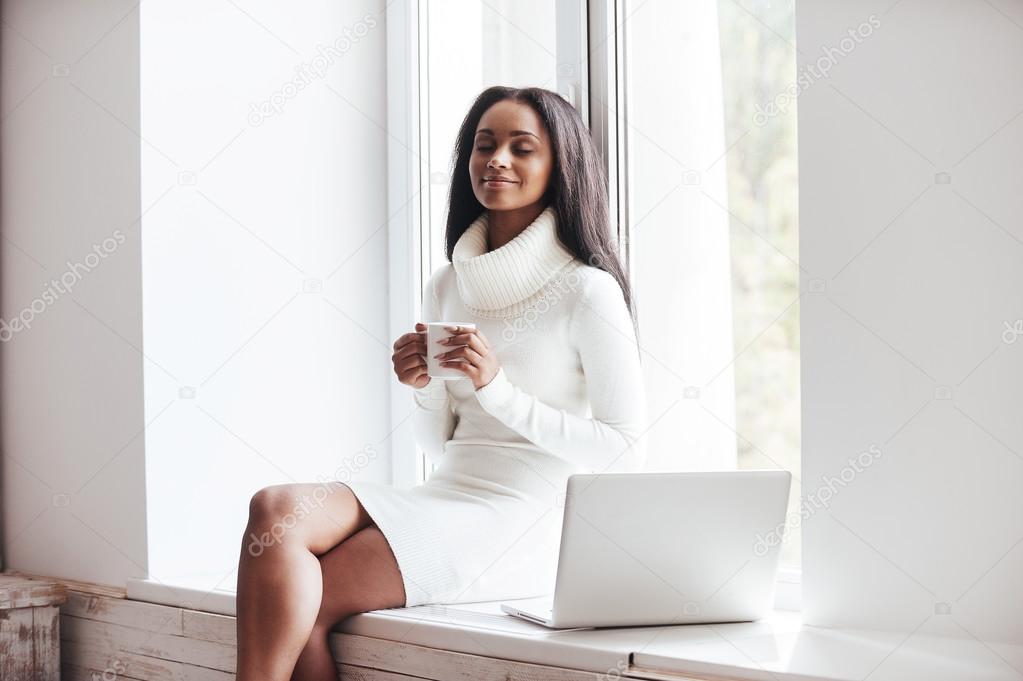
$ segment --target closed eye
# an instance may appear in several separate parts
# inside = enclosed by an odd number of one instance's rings
[[[528,149],[516,149],[514,153],[525,154],[533,153],[534,150]],[[476,149],[478,151],[489,151],[493,149],[492,147],[481,147],[477,146]]]

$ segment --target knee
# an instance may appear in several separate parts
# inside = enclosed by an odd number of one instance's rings
[[[248,520],[249,529],[258,532],[267,532],[282,535],[297,523],[296,502],[295,496],[290,490],[290,485],[283,484],[265,487],[259,490],[250,498]]]

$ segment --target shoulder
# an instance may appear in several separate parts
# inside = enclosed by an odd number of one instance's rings
[[[625,352],[633,352],[636,341],[635,328],[623,291],[614,275],[596,267],[584,265],[578,269],[578,293],[571,315],[568,337],[575,348],[591,357],[602,355],[609,357],[623,357]]]
[[[455,275],[454,269],[452,264],[448,262],[439,267],[432,272],[424,287],[424,293],[432,293],[442,298],[447,288],[452,285]]]
[[[585,264],[580,264],[570,276],[574,276],[576,280],[576,288],[578,296],[577,305],[601,308],[609,306],[617,307],[619,303],[624,306],[624,293],[616,278],[608,272],[599,268]]]
[[[610,324],[615,327],[632,325],[623,291],[616,278],[606,271],[583,263],[569,276],[575,279],[573,287],[576,293],[570,325],[577,333],[584,333],[594,327],[603,328]],[[580,331],[580,326],[589,328]]]

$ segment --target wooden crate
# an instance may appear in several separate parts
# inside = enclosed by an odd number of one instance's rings
[[[60,605],[66,601],[66,587],[59,582],[16,575],[0,574],[0,681],[60,681]]]

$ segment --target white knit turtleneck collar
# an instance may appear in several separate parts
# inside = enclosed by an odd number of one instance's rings
[[[466,229],[453,248],[452,257],[460,298],[471,311],[483,317],[503,316],[517,313],[526,307],[554,275],[574,259],[574,255],[559,240],[556,230],[556,216],[553,206],[548,206],[538,217],[510,241],[497,249],[487,252],[489,220],[489,211],[485,211]]]

